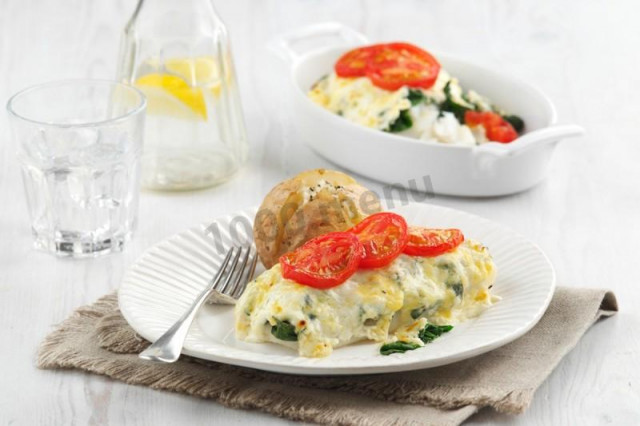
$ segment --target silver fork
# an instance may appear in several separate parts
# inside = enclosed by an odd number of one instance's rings
[[[247,284],[252,278],[255,271],[257,260],[257,254],[250,245],[243,247],[234,247],[229,250],[218,271],[204,290],[200,293],[191,306],[180,318],[180,319],[149,347],[139,354],[140,358],[151,361],[169,363],[177,361],[181,353],[185,338],[198,310],[211,294],[215,291],[235,299],[239,297]],[[243,260],[239,259],[244,250]]]

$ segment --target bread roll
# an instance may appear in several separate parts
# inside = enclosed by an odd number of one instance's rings
[[[341,172],[322,169],[304,171],[296,176],[280,183],[267,194],[255,218],[253,231],[256,247],[260,258],[265,267],[269,268],[278,262],[279,256],[293,250],[312,238],[329,232],[343,231],[358,223],[365,217],[381,210],[380,202],[375,193],[360,185],[351,177]]]

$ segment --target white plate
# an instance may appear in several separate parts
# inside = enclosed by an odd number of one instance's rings
[[[379,355],[379,343],[361,343],[337,349],[327,358],[302,358],[290,349],[269,343],[249,343],[237,341],[234,336],[233,306],[207,306],[200,311],[185,341],[184,353],[204,359],[276,372],[313,375],[366,374],[422,369],[451,363],[487,352],[520,337],[534,326],[546,310],[555,289],[555,273],[548,259],[536,245],[514,232],[488,220],[459,211],[432,205],[411,203],[392,209],[404,216],[409,223],[435,227],[456,227],[462,229],[466,237],[480,241],[488,246],[498,269],[497,280],[492,291],[503,299],[477,318],[457,326],[450,332],[423,348],[405,353],[388,356]],[[201,225],[178,234],[147,250],[126,274],[119,292],[120,309],[131,326],[147,340],[154,341],[178,319],[214,274],[224,254],[216,245],[214,236]],[[218,229],[225,245],[248,234],[256,209],[250,209],[216,220],[209,229]]]

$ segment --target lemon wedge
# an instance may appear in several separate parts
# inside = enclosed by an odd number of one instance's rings
[[[204,94],[205,89],[216,97],[220,94],[220,83],[217,77],[216,64],[213,58],[207,57],[167,59],[162,67],[167,73],[151,73],[144,75],[136,80],[135,84],[147,97],[148,105],[147,110],[148,114],[165,115],[186,119],[199,119],[206,120],[208,115]],[[161,68],[154,64],[150,64],[155,69]]]
[[[207,113],[205,101],[200,89],[189,86],[184,80],[179,77],[165,74],[148,74],[138,79],[134,84],[146,95],[148,103],[147,113],[157,115],[168,115],[180,118],[186,118],[191,119],[195,118],[207,120]]]

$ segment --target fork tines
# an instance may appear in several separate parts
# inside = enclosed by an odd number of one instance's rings
[[[219,278],[214,286],[214,290],[220,293],[235,299],[239,297],[249,281],[252,279],[257,263],[257,254],[253,246],[243,246],[239,247],[232,247],[228,253],[220,267],[219,274]]]

